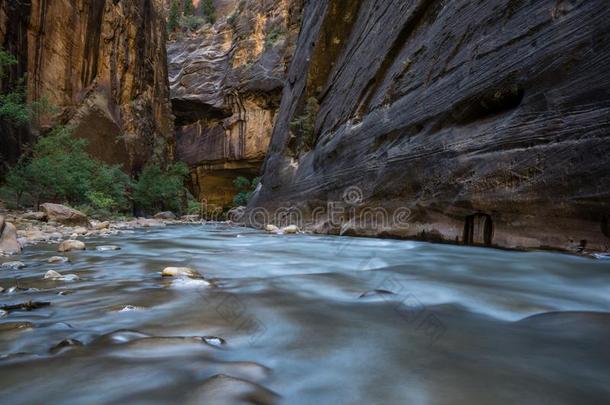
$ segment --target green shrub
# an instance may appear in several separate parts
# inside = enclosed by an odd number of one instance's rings
[[[260,182],[260,177],[256,177],[251,181],[246,178],[242,176],[238,176],[233,182],[234,187],[238,190],[238,193],[234,196],[233,201],[234,206],[246,206],[251,198],[254,192],[258,186]]]
[[[181,212],[181,203],[185,193],[184,186],[184,182],[189,173],[189,169],[184,163],[180,162],[169,166],[165,171],[158,165],[154,164],[146,166],[143,170],[134,186],[133,198],[138,207],[149,213],[167,210]]]
[[[167,27],[168,33],[171,33],[175,31],[178,26],[180,17],[180,13],[179,6],[177,0],[172,0],[172,2],[170,6],[170,9],[168,18]]]
[[[277,43],[279,39],[285,35],[284,30],[280,27],[274,27],[267,35],[265,41],[265,49],[267,49],[271,48]]]
[[[20,126],[29,123],[30,114],[26,102],[25,87],[21,79],[10,92],[4,94],[0,94],[0,118],[13,124],[13,125]],[[5,51],[0,46],[0,79],[6,77],[6,68],[18,63],[17,59],[11,54]]]
[[[301,144],[308,149],[312,149],[315,144],[315,123],[319,108],[318,100],[314,97],[310,97],[307,101],[303,114],[297,117],[292,121],[290,126],[292,131],[301,135]]]
[[[183,0],[183,12],[185,16],[192,16],[194,13],[194,7],[192,1],[193,0]]]
[[[206,21],[202,18],[197,16],[191,15],[187,16],[184,16],[181,21],[181,26],[183,30],[195,31],[205,24]]]
[[[130,207],[126,194],[130,183],[129,178],[118,166],[109,166],[92,158],[86,151],[87,140],[74,138],[70,129],[65,127],[57,127],[48,135],[38,139],[33,148],[31,156],[23,157],[16,166],[10,169],[6,177],[5,190],[11,193],[19,204],[22,198],[26,197],[37,206],[42,202],[49,201],[68,203],[74,205],[90,203],[94,205],[99,204],[101,208],[126,209]],[[106,202],[112,200],[111,208]]]
[[[18,63],[17,59],[11,54],[5,51],[4,50],[4,49],[0,47],[0,78],[4,78],[6,75],[5,67],[8,66],[14,65]]]

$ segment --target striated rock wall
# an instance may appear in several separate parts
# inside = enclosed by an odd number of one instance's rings
[[[233,180],[240,175],[252,178],[258,175],[268,147],[287,71],[298,33],[301,0],[255,1],[222,0],[216,2],[218,20],[215,25],[208,24],[195,33],[182,34],[168,43],[169,69],[172,103],[177,125],[176,144],[176,157],[189,165],[192,171],[191,188],[194,195],[200,200],[215,206],[228,207],[237,191],[233,187]]]
[[[469,0],[318,0],[306,3],[302,27],[264,169],[262,186],[251,205],[273,210],[284,205],[298,207],[311,228],[320,232],[391,236],[518,248],[539,248],[607,250],[610,243],[610,102],[610,10],[606,0],[503,0],[474,2]],[[338,222],[319,215],[329,202],[348,203],[345,216]],[[306,115],[306,103],[313,98],[319,106],[310,132],[293,124]],[[379,209],[391,217],[383,223],[359,217],[359,213]],[[392,213],[402,208],[403,217],[400,225],[393,221]]]
[[[39,126],[24,130],[12,130],[10,136],[4,137],[2,147],[9,152],[7,158],[14,159],[20,154],[23,143],[32,139],[32,133],[58,123],[67,123],[74,126],[76,135],[88,139],[90,151],[97,157],[111,163],[119,163],[135,173],[152,157],[164,162],[173,152],[173,122],[169,96],[165,42],[166,36],[165,21],[158,12],[158,0],[66,0],[50,1],[46,0],[18,1],[0,0],[0,45],[18,57],[20,63],[12,69],[10,78],[2,83],[4,88],[26,73],[27,96],[29,101],[45,99],[56,108]]]

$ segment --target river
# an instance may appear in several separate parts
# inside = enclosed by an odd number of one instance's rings
[[[108,239],[87,239],[88,251],[67,253],[72,262],[53,266],[45,261],[56,254],[54,244],[28,248],[18,259],[28,265],[20,270],[0,270],[0,285],[8,290],[0,295],[3,305],[31,300],[52,302],[50,306],[29,311],[12,311],[0,321],[0,402],[10,404],[206,403],[367,404],[599,404],[610,402],[610,262],[548,252],[521,252],[393,240],[305,235],[271,235],[245,228],[210,224],[173,226],[122,234]],[[160,271],[167,266],[190,266],[214,283],[210,287],[198,280],[161,278]],[[80,276],[78,281],[44,280],[43,275],[50,269]],[[96,251],[95,245],[119,245],[120,251]],[[22,289],[9,292],[16,284]]]

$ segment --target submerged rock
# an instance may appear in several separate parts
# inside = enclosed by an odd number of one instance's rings
[[[46,272],[44,276],[44,279],[58,279],[62,278],[62,275],[59,273],[53,270],[50,270]]]
[[[78,275],[74,274],[69,274],[63,275],[53,270],[50,270],[45,273],[44,278],[44,279],[48,279],[66,281],[75,281],[79,280],[79,279]]]
[[[0,267],[4,269],[20,269],[26,267],[26,266],[23,262],[17,261],[12,261],[3,263],[2,264]]]
[[[86,228],[91,227],[88,218],[84,213],[63,205],[49,203],[41,204],[42,209],[49,221],[53,221],[68,226],[81,226]]]
[[[226,345],[226,341],[222,338],[214,336],[204,336],[203,338],[202,336],[202,340],[209,345],[216,347],[221,347],[225,345]]]
[[[53,264],[65,263],[69,262],[69,258],[68,258],[64,256],[54,256],[48,259],[47,260],[48,263]]]
[[[118,246],[114,245],[100,245],[102,246],[97,246],[96,249],[98,251],[113,251],[120,250],[122,249]]]
[[[210,378],[203,382],[201,386],[190,395],[186,402],[188,404],[220,404],[243,403],[252,403],[261,405],[274,404],[279,400],[279,396],[274,392],[260,385],[241,379],[235,378],[224,374],[220,374]]]
[[[59,253],[60,252],[66,252],[74,250],[85,250],[86,246],[84,242],[76,240],[67,240],[62,242],[61,242],[58,248]]]
[[[359,296],[359,298],[364,298],[372,296],[381,295],[395,295],[395,293],[387,290],[381,289],[376,289],[374,290],[366,291]]]
[[[72,347],[80,347],[84,346],[82,342],[78,340],[70,338],[61,341],[52,347],[49,351],[49,352],[54,354],[59,352],[63,350],[64,349]]]

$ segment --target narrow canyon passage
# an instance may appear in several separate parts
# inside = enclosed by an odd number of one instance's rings
[[[86,241],[91,250],[67,253],[70,263],[51,265],[46,260],[56,254],[53,244],[31,247],[20,258],[28,267],[0,272],[0,283],[12,300],[52,301],[52,305],[29,312],[13,311],[0,327],[0,387],[3,403],[26,404],[39,402],[72,404],[143,403],[272,403],[301,404],[322,403],[497,404],[528,403],[604,403],[610,395],[610,323],[606,312],[610,306],[608,262],[554,253],[525,253],[404,241],[305,235],[276,235],[220,224],[170,226]],[[166,266],[191,266],[213,284],[208,286],[199,279],[164,279],[159,272]],[[49,268],[79,276],[77,281],[41,279]],[[117,244],[122,250],[96,251],[94,246]]]

